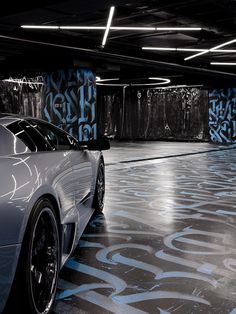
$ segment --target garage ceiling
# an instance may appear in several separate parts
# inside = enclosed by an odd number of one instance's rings
[[[224,62],[236,63],[236,34],[234,34],[236,27],[236,0],[193,0],[177,1],[155,0],[142,0],[130,1],[116,0],[110,1],[74,0],[72,1],[51,1],[6,3],[0,13],[0,61],[2,78],[17,73],[26,74],[33,71],[42,71],[77,65],[94,67],[101,78],[111,78],[118,77],[124,81],[140,81],[151,76],[170,78],[172,84],[232,85],[235,81],[236,65],[220,65],[210,64],[214,62]],[[111,6],[115,7],[114,13],[105,46],[102,45],[105,29],[63,29],[63,26],[86,26],[106,27]],[[22,28],[21,25],[54,26],[58,29],[34,29]],[[152,30],[143,30],[112,29],[112,27],[146,27],[155,28]],[[188,27],[201,28],[201,30],[174,30],[162,29],[168,27]],[[200,52],[198,51],[182,51],[182,49],[200,49],[202,54],[190,59],[185,59]],[[161,50],[142,49],[142,47],[156,48]],[[171,48],[176,50],[168,50],[164,48]],[[219,45],[219,49],[213,49]]]

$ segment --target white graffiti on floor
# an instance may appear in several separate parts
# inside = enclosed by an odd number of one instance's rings
[[[92,219],[78,246],[78,253],[66,263],[66,269],[73,274],[83,274],[82,282],[76,283],[62,277],[59,282],[56,310],[58,314],[64,302],[68,308],[75,308],[75,302],[70,303],[71,299],[78,300],[97,306],[96,313],[104,313],[103,310],[121,314],[156,313],[166,314],[173,313],[236,313],[236,289],[234,284],[236,277],[236,223],[235,187],[236,177],[236,150],[204,154],[200,157],[180,157],[166,162],[131,168],[107,170],[107,191],[105,215],[100,214]],[[85,256],[89,256],[89,260],[84,261]]]

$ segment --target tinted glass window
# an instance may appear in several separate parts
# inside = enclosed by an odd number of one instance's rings
[[[7,126],[7,130],[8,129],[19,139],[24,143],[26,147],[28,147],[31,152],[34,151],[36,151],[36,147],[35,145],[29,136],[25,131],[20,125],[20,121],[17,121]]]
[[[36,146],[38,151],[48,151],[52,150],[52,148],[49,144],[39,132],[35,128],[25,121],[22,121],[19,123],[21,127],[27,134],[31,139]]]
[[[26,133],[14,123],[14,125],[11,124],[9,128],[5,126],[0,125],[0,156],[12,155],[17,154],[27,153],[32,151],[35,150],[35,147],[31,141],[30,143],[30,139],[27,139],[27,134],[23,134]]]
[[[62,130],[52,125],[42,121],[33,120],[29,120],[33,127],[34,127],[45,137],[53,148],[53,149],[58,150],[63,150],[78,149],[78,145],[76,140],[71,136]]]

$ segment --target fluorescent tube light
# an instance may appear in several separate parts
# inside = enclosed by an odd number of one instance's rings
[[[216,49],[223,47],[227,45],[229,45],[235,42],[236,42],[236,39],[229,41],[222,44],[218,45],[203,52],[201,52],[197,54],[190,56],[184,59],[186,61],[194,58],[201,55],[205,54],[209,52],[214,52],[218,50]]]
[[[154,31],[157,29],[154,27],[115,27],[113,26],[109,28],[112,30],[132,30],[137,31],[135,30],[146,31]]]
[[[184,60],[186,61],[194,58],[201,55],[208,53],[210,50],[205,50],[205,51],[195,54],[191,56],[185,58]]]
[[[202,49],[186,48],[173,48],[165,47],[167,48],[163,47],[142,47],[143,50],[150,50],[165,51],[190,51],[201,52],[206,51],[206,49]]]
[[[196,27],[156,27],[157,32],[158,31],[161,30],[159,31],[166,30],[176,30],[191,31],[198,31],[202,30],[202,28]]]
[[[114,12],[115,8],[113,5],[110,9],[110,11],[107,24],[102,43],[103,48],[105,46],[108,35],[110,28]]]
[[[133,82],[125,83],[107,83],[105,82],[115,81],[119,80],[119,78],[101,79],[96,79],[96,83],[97,85],[114,86],[138,86],[155,85],[161,85],[170,83],[170,79],[157,77],[150,77],[147,79],[157,81],[159,82],[145,83],[131,83]]]
[[[152,80],[156,80],[160,82],[158,83],[154,83],[159,85],[166,84],[170,83],[170,79],[157,77],[150,77],[147,79]]]
[[[143,50],[150,50],[165,51],[177,51],[177,48],[170,48],[166,47],[168,48],[160,47],[142,47]]]
[[[60,26],[59,29],[63,29],[76,30],[104,30],[107,28],[103,26]]]
[[[61,26],[41,25],[21,25],[21,28],[36,29],[60,29],[81,30],[104,30],[108,28],[104,26],[75,26],[71,25],[65,26]],[[110,26],[109,29],[112,30],[120,30],[149,31],[153,31],[158,30],[156,31],[171,30],[184,30],[189,31],[193,30],[196,31],[201,30],[201,28],[197,28],[179,27],[145,27],[121,26],[123,27],[115,26]],[[111,7],[110,12],[109,18],[112,20],[112,16],[114,12],[114,7]]]
[[[214,65],[234,65],[235,67],[236,63],[236,62],[212,62],[209,64]]]
[[[177,48],[177,51],[184,51],[189,52],[187,51],[192,52],[190,51],[195,52],[203,52],[207,50],[205,49],[199,49],[195,48],[197,49],[193,48]]]
[[[34,29],[59,29],[59,26],[53,26],[37,25],[21,25],[21,28]]]
[[[210,49],[210,51],[213,51],[218,49],[227,45],[229,45],[235,42],[236,42],[236,39],[229,41],[225,43],[221,44]]]
[[[234,49],[217,49],[215,50],[214,51],[214,52],[225,53],[236,53],[236,50]]]
[[[228,53],[236,53],[236,50],[234,49],[216,49],[212,50],[206,49],[185,48],[181,48],[163,47],[142,47],[142,50],[146,50],[161,51],[172,51],[179,52],[177,51],[190,52],[207,52]]]

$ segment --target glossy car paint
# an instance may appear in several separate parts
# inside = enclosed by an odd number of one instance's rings
[[[73,245],[69,252],[62,254],[61,267],[73,249],[77,242],[93,212],[92,203],[95,187],[98,163],[102,155],[99,151],[77,150],[30,152],[23,143],[7,130],[6,126],[19,118],[0,118],[0,136],[1,144],[0,155],[6,146],[11,155],[7,156],[0,156],[0,271],[0,313],[3,309],[9,293],[16,269],[20,250],[27,224],[31,211],[38,199],[46,196],[52,200],[58,209],[58,213],[60,224],[61,236],[66,242],[67,232],[67,225],[72,224],[75,228]],[[68,232],[68,237],[72,235]]]

